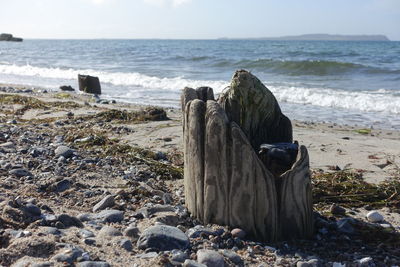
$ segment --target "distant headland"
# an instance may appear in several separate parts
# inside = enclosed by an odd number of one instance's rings
[[[342,35],[320,34],[305,34],[303,35],[289,36],[275,37],[271,37],[249,38],[219,38],[222,39],[242,39],[263,40],[287,40],[310,41],[391,41],[384,35]]]
[[[1,34],[0,35],[0,41],[6,41],[21,42],[23,41],[23,39],[18,37],[13,37],[13,35],[11,34],[3,33]]]

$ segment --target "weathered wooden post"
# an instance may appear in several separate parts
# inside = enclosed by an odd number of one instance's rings
[[[184,137],[184,173],[185,199],[187,207],[193,216],[205,223],[214,223],[242,228],[254,239],[268,241],[285,240],[295,238],[309,238],[313,232],[312,205],[308,155],[306,147],[292,144],[292,127],[289,119],[283,115],[274,96],[255,76],[244,70],[235,72],[229,89],[216,102],[211,88],[203,87],[196,90],[189,88],[184,88],[181,99],[182,109],[184,113],[183,123]],[[292,151],[287,153],[284,146],[291,145]]]
[[[96,94],[100,95],[101,93],[101,89],[100,82],[98,77],[86,75],[82,75],[78,74],[78,78],[79,90],[85,92],[85,93]]]

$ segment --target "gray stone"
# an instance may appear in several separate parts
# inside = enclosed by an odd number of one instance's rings
[[[365,267],[372,267],[376,266],[374,262],[372,257],[365,257],[357,261],[358,265],[356,266]]]
[[[62,214],[58,216],[57,215],[57,220],[62,223],[65,227],[74,227],[72,226],[79,227],[83,227],[83,225],[81,221],[77,218],[73,216],[66,214]]]
[[[55,191],[58,192],[62,192],[69,189],[71,186],[71,181],[68,179],[64,179],[60,181],[55,185]]]
[[[13,175],[19,178],[22,177],[27,177],[25,176],[31,177],[33,176],[32,173],[31,173],[27,170],[23,168],[16,168],[18,169],[13,169],[8,172],[10,173],[8,174]]]
[[[106,237],[107,236],[122,236],[122,233],[117,229],[113,227],[109,226],[103,226],[100,231],[99,230],[98,236]]]
[[[86,244],[89,245],[94,245],[96,242],[96,240],[91,238],[86,238],[82,241]]]
[[[123,248],[128,251],[132,251],[133,247],[132,242],[128,239],[123,239],[119,241],[119,245]]]
[[[74,150],[66,146],[60,145],[62,146],[58,146],[55,150],[55,155],[57,158],[61,156],[66,157],[64,158],[68,158],[72,156],[74,152]]]
[[[339,220],[336,223],[338,231],[343,233],[346,234],[353,234],[355,231],[353,226],[352,225],[352,220],[348,218],[343,219]]]
[[[241,239],[244,239],[245,235],[246,237],[246,232],[243,230],[239,228],[236,228],[231,231],[232,237],[237,237]]]
[[[76,264],[76,267],[110,267],[110,264],[106,262],[100,261],[83,261],[85,262],[80,262]]]
[[[127,227],[124,231],[124,235],[133,239],[138,239],[139,237],[139,229],[137,227],[133,226],[131,226]]]
[[[215,231],[213,229],[204,227],[205,226],[199,225],[194,226],[196,227],[191,228],[186,231],[186,235],[190,238],[195,238],[200,237],[200,235],[204,233],[207,235],[216,235]]]
[[[94,216],[95,219],[98,219],[104,222],[109,222],[107,223],[115,222],[117,223],[122,221],[124,218],[124,212],[119,210],[104,210]]]
[[[344,208],[338,205],[334,204],[332,204],[330,208],[330,212],[335,215],[345,215],[346,211]]]
[[[142,259],[149,259],[154,258],[158,256],[158,253],[156,252],[148,252],[150,253],[145,253],[137,255],[137,257],[138,257]]]
[[[50,262],[45,262],[41,263],[35,263],[30,266],[32,267],[50,267],[54,266],[54,264]]]
[[[305,261],[299,261],[296,263],[296,267],[318,267],[319,265],[319,261],[316,259],[311,259],[313,260]]]
[[[80,229],[78,233],[80,237],[86,238],[93,237],[95,236],[93,232],[89,230],[85,229]]]
[[[177,262],[179,263],[183,263],[185,260],[190,258],[188,254],[180,250],[173,250],[172,253],[171,261]]]
[[[208,266],[197,262],[193,260],[186,259],[182,266],[185,267],[206,267]]]
[[[369,221],[375,223],[380,222],[384,220],[384,217],[377,211],[370,211],[366,216],[368,220]]]
[[[136,213],[140,213],[143,214],[144,217],[148,218],[152,215],[161,212],[174,212],[175,210],[175,208],[173,206],[169,205],[160,205],[158,204],[151,207],[146,207],[141,209]]]
[[[29,203],[24,207],[24,211],[32,215],[33,216],[39,216],[41,215],[41,211],[40,208],[33,204]]]
[[[81,221],[84,222],[88,221],[93,220],[93,216],[94,217],[92,214],[82,213],[84,214],[80,214],[76,217]]]
[[[173,201],[172,195],[169,193],[164,193],[162,197],[163,203],[166,204],[171,204]]]
[[[242,266],[244,264],[242,259],[241,258],[238,254],[230,250],[222,250],[221,252],[223,256],[224,256],[234,263],[235,265],[239,265]]]
[[[114,197],[110,195],[108,195],[105,197],[93,207],[93,212],[97,212],[113,206],[115,202],[114,199]]]
[[[190,243],[188,238],[182,231],[175,227],[164,225],[156,225],[145,230],[141,235],[137,243],[138,247],[141,249],[154,248],[163,251],[177,249],[186,249]]]
[[[66,250],[66,251],[59,253],[52,257],[52,260],[55,261],[64,263],[65,262],[71,264],[79,257],[81,257],[84,252],[82,249],[73,247],[74,248]]]
[[[208,267],[217,267],[224,266],[224,259],[222,255],[217,252],[212,250],[201,249],[197,251],[197,261],[200,263],[204,264]]]
[[[58,229],[55,227],[48,227],[44,226],[46,227],[41,227],[40,229],[44,234],[57,235],[57,236],[62,234],[62,232]]]

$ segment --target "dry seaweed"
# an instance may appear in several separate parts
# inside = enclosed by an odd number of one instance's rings
[[[149,121],[157,121],[168,120],[165,110],[161,108],[152,107],[148,107],[139,111],[135,111],[119,110],[113,109],[101,112],[94,115],[84,117],[87,119],[96,119],[105,122],[117,121],[127,123],[131,123]]]
[[[183,168],[171,164],[165,163],[155,160],[156,154],[152,151],[137,147],[133,147],[126,144],[116,144],[107,147],[104,151],[103,156],[111,156],[119,158],[124,161],[131,161],[140,162],[144,163],[149,166],[150,170],[163,179],[173,180],[178,179],[183,179]]]
[[[23,115],[27,110],[34,109],[50,109],[51,107],[60,108],[77,108],[82,106],[72,101],[63,102],[65,101],[45,102],[40,100],[36,98],[18,95],[0,94],[0,104],[11,105],[17,104],[23,106],[15,111],[15,115]]]
[[[339,203],[344,206],[351,207],[360,207],[368,205],[368,206],[376,208],[387,206],[387,207],[400,208],[400,183],[398,178],[391,179],[378,184],[373,184],[365,182],[362,176],[362,172],[338,171],[339,172],[327,173],[314,173],[312,178],[313,188],[313,199],[315,204],[326,204]]]

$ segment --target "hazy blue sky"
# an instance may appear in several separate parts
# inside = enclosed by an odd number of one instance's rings
[[[384,34],[393,40],[400,40],[400,0],[240,0],[0,0],[0,32],[9,32],[15,35],[27,38],[189,38],[252,37],[292,35],[311,33],[350,34]]]

